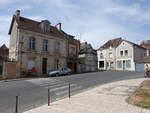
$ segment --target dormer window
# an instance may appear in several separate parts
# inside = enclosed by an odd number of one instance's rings
[[[49,27],[51,23],[47,20],[43,20],[42,22],[41,20],[40,28],[41,26],[41,31],[44,32],[48,32],[49,31]]]
[[[44,32],[48,32],[49,26],[49,24],[45,24],[44,27]]]

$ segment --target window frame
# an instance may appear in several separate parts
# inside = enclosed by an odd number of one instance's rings
[[[30,37],[29,40],[29,49],[32,50],[36,50],[36,38],[34,37]]]
[[[46,39],[44,39],[43,42],[42,50],[44,51],[48,51],[48,40]]]
[[[111,52],[109,52],[109,58],[113,58],[113,53]]]
[[[131,68],[131,60],[127,60],[125,61],[126,65],[126,68]]]
[[[122,62],[123,61],[119,60],[117,62],[117,68],[122,68]]]
[[[124,52],[126,57],[127,55],[128,57],[128,50],[126,50]]]
[[[123,51],[121,49],[120,54],[121,58],[123,55]]]
[[[55,44],[55,51],[53,51],[57,54],[61,53],[60,52],[60,42],[56,41]]]

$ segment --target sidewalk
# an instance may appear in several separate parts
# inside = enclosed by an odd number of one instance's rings
[[[125,100],[134,90],[135,88],[139,86],[140,83],[147,79],[142,78],[144,79],[137,79],[121,81],[111,83],[96,87],[96,88],[84,92],[71,97],[71,99],[66,98],[66,99],[61,100],[51,103],[51,105],[50,106],[44,105],[40,107],[24,112],[25,113],[150,113],[150,110],[144,109],[131,105],[127,104]]]

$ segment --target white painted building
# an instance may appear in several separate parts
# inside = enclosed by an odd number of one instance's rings
[[[116,60],[117,58],[116,62],[117,66],[116,64],[116,70],[121,70],[136,71],[143,71],[144,69],[144,64],[140,63],[139,59],[144,58],[145,55],[146,57],[146,49],[138,45],[133,43],[126,40],[123,40],[119,46],[117,47],[116,52]]]
[[[118,38],[109,41],[102,46],[97,52],[98,56],[98,69],[111,70],[119,70],[136,71],[143,71],[144,69],[144,64],[141,64],[139,60],[145,56],[146,54],[146,49],[136,44],[126,40],[124,40],[120,38],[120,41]],[[107,45],[107,48],[104,48],[104,45]],[[114,45],[114,46],[111,45],[115,44]],[[109,44],[107,43],[109,42]]]
[[[102,46],[97,50],[98,64],[98,69],[101,70],[115,70],[116,68],[116,50],[117,46],[121,43],[122,39],[123,38],[115,38],[117,39],[113,39],[108,41]]]

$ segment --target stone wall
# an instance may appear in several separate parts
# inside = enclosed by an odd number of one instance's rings
[[[18,32],[19,30],[17,28],[17,24],[15,20],[11,33],[12,32],[10,36],[9,47],[9,58],[12,59],[16,60],[17,58],[16,59],[17,53],[17,48],[18,50],[17,46],[19,41],[18,38],[18,34],[19,36]]]
[[[3,67],[3,71],[2,78],[6,79],[7,78],[17,78],[18,77],[17,74],[17,62],[4,62]]]

